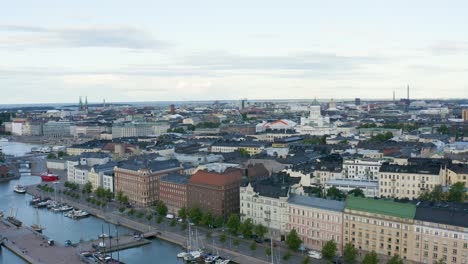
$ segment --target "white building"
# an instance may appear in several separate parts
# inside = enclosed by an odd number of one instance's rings
[[[343,177],[349,179],[355,179],[374,180],[378,180],[379,169],[384,161],[378,160],[363,160],[355,159],[353,160],[345,160],[343,163]]]
[[[240,187],[240,210],[241,220],[252,219],[254,224],[261,224],[269,228],[271,236],[275,239],[281,239],[281,236],[285,235],[288,215],[287,212],[287,202],[289,194],[289,188],[285,188],[261,185],[256,186],[255,189],[250,183],[244,187]]]
[[[378,181],[370,180],[343,179],[333,179],[326,182],[324,186],[326,191],[327,190],[332,187],[334,187],[345,193],[347,193],[352,190],[358,188],[363,191],[365,197],[379,197],[379,185]]]
[[[268,122],[264,121],[261,123],[256,125],[256,131],[257,133],[264,132],[268,130],[289,130],[294,129],[294,127],[298,124],[293,121],[285,119],[280,119],[282,120],[277,120],[272,122]]]
[[[103,174],[103,188],[106,189],[110,190],[113,194],[114,190],[114,173],[112,172],[107,172]]]

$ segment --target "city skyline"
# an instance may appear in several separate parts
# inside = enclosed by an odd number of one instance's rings
[[[299,1],[294,3],[248,2],[222,3],[207,1],[192,3],[169,3],[142,1],[137,5],[119,1],[64,3],[48,1],[25,1],[21,3],[10,2],[0,12],[0,88],[10,96],[0,98],[0,104],[59,103],[75,102],[80,95],[88,95],[90,102],[101,102],[103,98],[110,102],[213,100],[234,100],[246,97],[259,100],[268,99],[334,98],[338,100],[359,97],[366,99],[391,99],[395,90],[397,99],[406,97],[406,85],[411,85],[411,98],[466,98],[467,82],[468,36],[462,34],[466,20],[467,4],[461,1],[451,1],[451,5],[434,1],[395,1],[379,5],[371,1],[318,3]]]

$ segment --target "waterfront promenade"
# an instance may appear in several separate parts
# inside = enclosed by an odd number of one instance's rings
[[[148,221],[144,219],[137,219],[121,213],[115,207],[111,206],[107,208],[98,208],[94,206],[90,206],[84,199],[73,199],[62,194],[57,194],[60,200],[76,208],[86,211],[95,216],[113,224],[123,226],[137,231],[143,234],[157,234],[156,237],[181,246],[185,247],[187,240],[187,231],[181,230],[179,226],[170,226],[167,220],[159,224],[154,221]],[[206,238],[206,231],[203,227],[198,227],[200,240],[205,247],[215,252],[217,251],[221,256],[226,257],[237,263],[245,263],[260,264],[271,263],[271,256],[265,255],[265,249],[270,247],[269,243],[257,244],[257,250],[250,250],[250,244],[254,241],[246,239],[240,239],[241,243],[237,246],[233,246],[234,237],[228,235],[225,243],[219,243],[220,230],[214,230],[211,238]],[[281,263],[301,263],[305,255],[297,253],[292,253],[290,259],[286,261],[281,259]],[[30,195],[46,197],[51,195],[42,192],[33,185],[27,188]],[[287,250],[283,245],[278,245],[274,250],[276,259],[279,259],[286,254]],[[311,259],[309,263],[323,263],[322,260]]]
[[[0,232],[3,245],[8,249],[29,263],[46,264],[54,263],[59,264],[75,264],[82,263],[77,253],[75,248],[70,247],[66,247],[57,243],[52,246],[48,245],[46,237],[33,231],[27,227],[22,227],[18,228],[3,219],[0,219]]]

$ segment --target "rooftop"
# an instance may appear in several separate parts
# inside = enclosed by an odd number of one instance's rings
[[[380,172],[406,173],[426,174],[429,175],[439,175],[440,170],[440,166],[434,164],[420,165],[401,165],[384,163],[380,168]]]
[[[322,209],[335,211],[339,212],[343,212],[343,211],[345,207],[345,202],[343,201],[330,200],[326,199],[309,196],[297,195],[293,195],[289,198],[288,203],[304,206],[312,207]]]
[[[410,219],[414,219],[416,211],[416,206],[411,204],[398,203],[393,201],[387,200],[363,198],[351,196],[348,196],[346,200],[346,209],[356,210],[385,215],[397,217]]]
[[[178,184],[185,184],[188,182],[189,178],[190,177],[176,173],[173,173],[169,174],[160,178],[160,181],[164,181],[173,183]]]

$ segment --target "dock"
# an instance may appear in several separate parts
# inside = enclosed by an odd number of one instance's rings
[[[140,237],[137,238],[132,236],[124,235],[126,236],[119,236],[118,239],[114,237],[110,239],[109,238],[99,239],[83,242],[76,246],[81,247],[85,251],[98,251],[104,253],[109,253],[113,252],[141,246],[146,245],[151,243],[151,241],[147,239]],[[103,248],[102,243],[105,243]]]
[[[55,243],[55,245],[51,246],[47,243],[48,238],[26,227],[17,227],[11,224],[2,218],[0,220],[0,225],[1,243],[3,246],[17,255],[27,262],[30,263],[47,264],[51,263],[64,264],[77,264],[82,263],[79,256],[76,251],[76,249]]]

